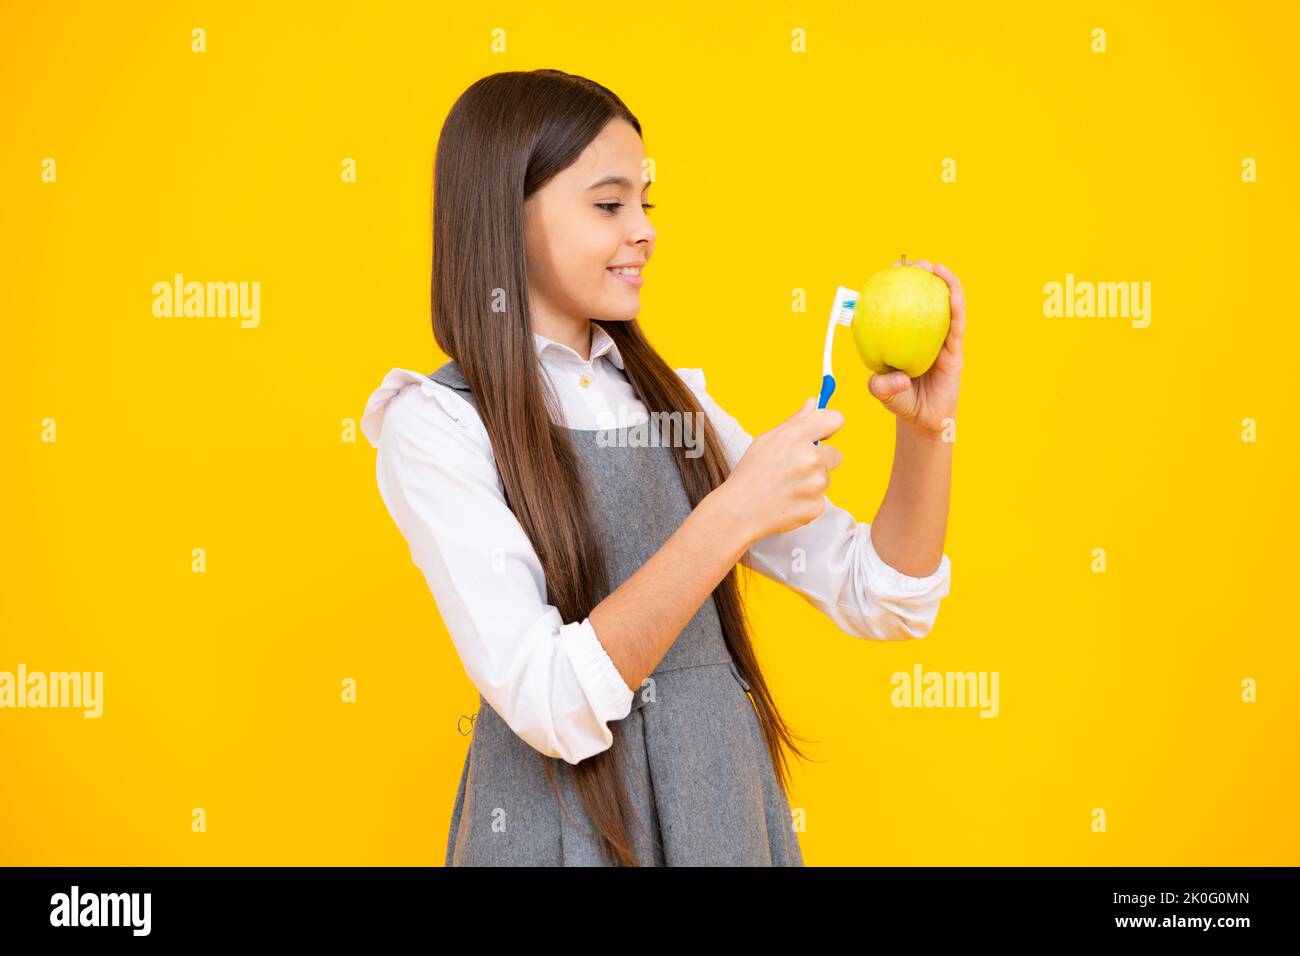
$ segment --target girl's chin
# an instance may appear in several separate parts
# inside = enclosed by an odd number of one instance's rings
[[[626,303],[613,303],[599,313],[592,313],[593,317],[597,314],[601,316],[597,321],[608,321],[612,322],[631,321],[638,317],[640,305],[639,301],[630,304]]]

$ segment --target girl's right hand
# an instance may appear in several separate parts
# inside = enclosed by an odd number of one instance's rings
[[[838,449],[825,443],[814,445],[814,440],[824,440],[843,426],[846,417],[837,410],[817,407],[817,398],[809,398],[798,412],[774,428],[757,436],[718,490],[724,490],[747,521],[754,541],[804,526],[824,512],[826,491],[830,482],[829,470],[841,464],[842,456]]]

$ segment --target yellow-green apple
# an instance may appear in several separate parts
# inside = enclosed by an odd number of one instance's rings
[[[926,269],[907,264],[905,255],[901,265],[890,266],[872,275],[860,289],[852,323],[853,337],[862,361],[871,371],[882,374],[901,369],[914,379],[923,375],[935,361],[946,338],[950,320],[949,288],[945,280]]]

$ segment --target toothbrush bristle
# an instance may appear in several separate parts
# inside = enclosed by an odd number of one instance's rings
[[[839,308],[836,314],[836,323],[843,326],[851,326],[856,308],[858,291],[842,286],[837,290],[837,300],[839,304]]]

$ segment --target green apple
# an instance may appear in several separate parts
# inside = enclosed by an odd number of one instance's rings
[[[933,365],[946,338],[950,320],[949,288],[943,279],[926,269],[908,264],[904,255],[902,265],[888,267],[873,274],[860,289],[852,323],[853,337],[862,361],[871,371],[882,374],[901,369],[912,378],[920,377]]]

